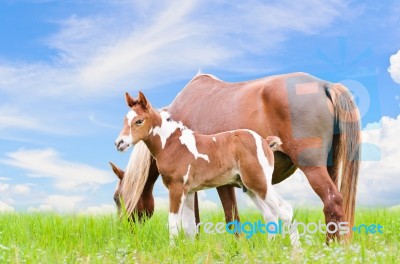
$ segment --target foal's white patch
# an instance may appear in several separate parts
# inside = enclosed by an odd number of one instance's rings
[[[212,137],[212,138],[215,143],[217,141],[215,136]]]
[[[181,144],[187,145],[186,146],[190,152],[194,155],[195,159],[200,158],[202,158],[207,161],[210,162],[207,154],[200,154],[197,149],[196,145],[196,141],[192,130],[188,129],[185,129],[181,131],[182,133],[183,134],[179,137]]]
[[[188,179],[189,174],[191,166],[190,164],[189,164],[187,172],[183,177],[183,182],[184,180],[183,184],[187,184],[186,183]]]
[[[256,142],[257,156],[259,162],[262,167],[264,174],[266,178],[268,189],[270,189],[269,186],[271,186],[272,180],[273,166],[270,166],[267,158],[264,152],[262,145],[262,139],[260,135],[259,135],[255,132],[251,130],[245,130],[252,134]]]
[[[131,127],[131,123],[133,119],[137,116],[137,114],[134,110],[130,110],[127,114],[128,115],[126,115],[129,127]]]
[[[183,129],[184,127],[182,124],[172,120],[168,122],[168,117],[169,119],[170,115],[167,111],[161,111],[160,114],[162,119],[161,126],[154,127],[153,131],[152,132],[153,136],[158,135],[159,135],[161,140],[162,146],[162,148],[164,148],[167,140],[173,133],[176,129]]]
[[[161,140],[162,148],[164,148],[167,140],[177,129],[181,129],[182,135],[179,137],[181,144],[185,145],[188,149],[195,157],[195,159],[199,158],[203,158],[209,162],[209,159],[207,155],[199,153],[196,146],[196,141],[194,136],[193,131],[185,127],[181,122],[177,122],[173,120],[167,120],[170,118],[170,114],[166,111],[161,111],[160,114],[162,121],[160,126],[155,127],[152,131],[153,136],[159,135]]]

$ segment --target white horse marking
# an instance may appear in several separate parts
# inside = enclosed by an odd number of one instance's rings
[[[161,111],[160,113],[162,120],[161,126],[154,127],[153,131],[152,132],[153,136],[158,135],[159,135],[161,140],[162,146],[162,148],[164,148],[167,140],[177,129],[183,129],[184,127],[182,124],[175,121],[167,121],[170,116],[170,114],[166,111]]]
[[[173,120],[167,120],[170,118],[170,114],[166,111],[161,111],[160,113],[162,120],[161,126],[154,127],[152,132],[153,136],[159,135],[162,143],[162,148],[164,148],[167,140],[177,129],[181,130],[182,134],[179,138],[182,144],[186,146],[191,153],[195,156],[195,159],[199,158],[203,158],[209,162],[209,159],[207,155],[199,153],[196,146],[196,141],[194,136],[193,131],[184,126],[181,122],[177,122]]]
[[[170,211],[168,220],[169,222],[169,231],[170,239],[172,239],[177,236],[178,236],[180,230],[182,226],[182,212],[185,200],[185,198],[186,198],[184,193],[182,193],[181,200],[179,206],[178,213],[176,214],[171,212]]]
[[[183,177],[183,184],[185,185],[188,179],[191,166],[190,164],[189,164],[187,172]]]
[[[196,141],[192,130],[188,129],[184,129],[183,131],[182,129],[182,135],[179,137],[181,144],[186,145],[186,146],[190,152],[194,155],[195,159],[200,158],[202,158],[207,161],[210,162],[207,154],[200,154],[196,146]]]
[[[212,138],[215,143],[217,141],[215,136],[212,137]]]
[[[131,127],[131,123],[133,119],[137,116],[137,114],[134,110],[130,110],[127,114],[128,115],[126,115],[129,127]]]
[[[266,178],[268,190],[270,187],[272,182],[273,166],[270,166],[263,149],[261,136],[259,135],[255,132],[251,130],[245,130],[252,134],[254,138],[256,143],[257,153],[257,157],[259,162],[262,167],[264,174]]]
[[[170,239],[172,239],[178,235],[179,231],[178,226],[180,221],[179,218],[179,214],[171,213],[170,211],[168,219],[169,233]]]

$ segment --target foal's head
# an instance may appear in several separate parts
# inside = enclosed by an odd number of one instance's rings
[[[130,146],[135,144],[144,138],[148,135],[152,126],[149,120],[152,108],[150,104],[145,97],[140,91],[137,99],[132,98],[127,92],[125,95],[126,101],[130,109],[124,118],[124,125],[118,137],[115,142],[118,151],[126,151]]]

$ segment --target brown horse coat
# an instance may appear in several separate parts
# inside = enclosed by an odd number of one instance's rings
[[[217,133],[223,131],[245,128],[253,130],[265,138],[270,135],[278,135],[285,144],[282,147],[282,152],[275,152],[275,167],[272,182],[278,183],[290,176],[298,168],[302,169],[315,192],[319,195],[323,203],[326,222],[332,222],[349,221],[349,227],[353,225],[356,188],[359,164],[360,150],[360,135],[359,114],[357,108],[348,91],[344,86],[327,82],[304,73],[293,73],[284,75],[273,76],[251,81],[236,83],[230,83],[224,82],[210,75],[199,75],[192,79],[167,108],[173,119],[180,120],[190,128],[204,134]],[[219,187],[219,192],[224,208],[227,220],[231,219],[233,209],[236,214],[236,203],[233,187]],[[148,182],[156,179],[157,175],[149,175]],[[157,167],[153,161],[150,168]]]

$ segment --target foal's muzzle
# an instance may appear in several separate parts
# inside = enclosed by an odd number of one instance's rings
[[[122,152],[127,150],[130,146],[131,144],[125,140],[124,139],[120,139],[115,141],[115,145],[118,151],[122,151]]]

